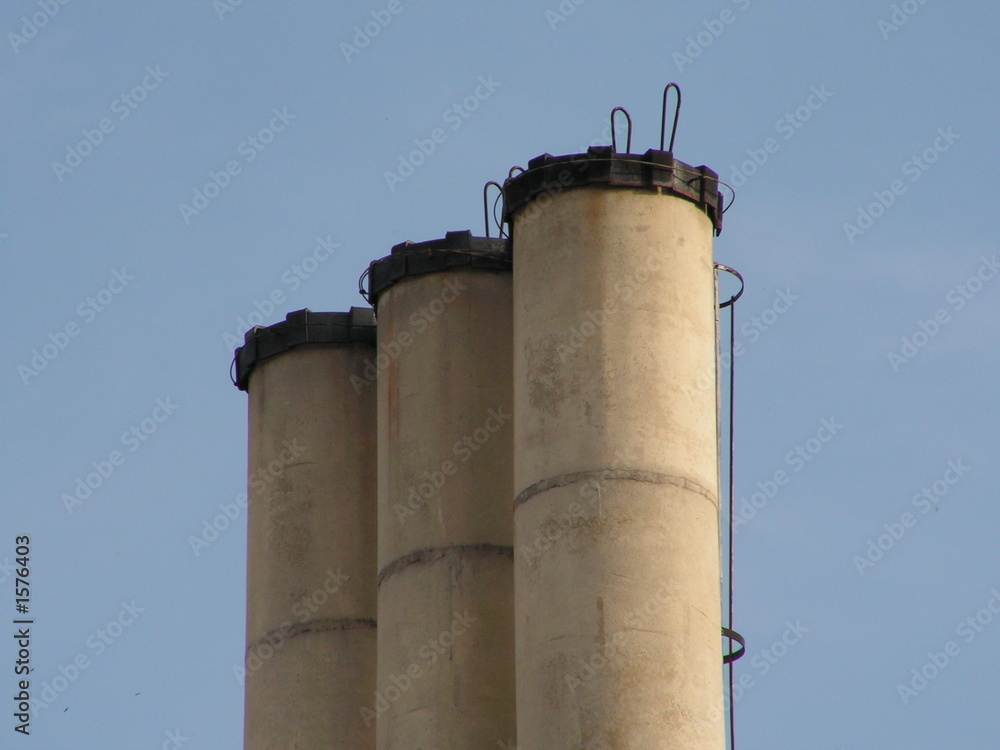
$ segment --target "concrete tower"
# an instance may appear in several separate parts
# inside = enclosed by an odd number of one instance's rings
[[[470,232],[455,232],[438,241],[400,244],[369,268],[369,296],[378,314],[378,687],[370,706],[377,718],[377,747],[381,750],[466,750],[496,747],[515,738],[514,665],[511,377],[511,262],[506,242],[472,237]]]
[[[374,727],[360,714],[375,688],[376,644],[376,481],[375,396],[365,372],[375,357],[375,326],[372,311],[354,308],[348,313],[291,312],[283,323],[249,331],[236,358],[236,385],[249,393],[249,475],[245,722],[245,750],[366,750],[375,747]]]
[[[689,167],[662,150],[639,155],[617,154],[610,148],[592,148],[585,154],[538,158],[504,186],[506,216],[511,223],[513,274],[514,441],[517,730],[519,750],[629,749],[721,750],[725,747],[722,693],[715,307],[716,303],[712,239],[722,220],[717,174],[704,167]]]

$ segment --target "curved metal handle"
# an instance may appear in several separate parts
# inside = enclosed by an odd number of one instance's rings
[[[617,153],[617,147],[615,123],[615,114],[620,111],[625,115],[627,122],[627,131],[626,154],[631,153],[632,127],[632,120],[627,110],[622,107],[614,107],[611,112],[611,127],[612,147],[614,152]]]
[[[722,636],[730,639],[730,641],[736,641],[740,646],[737,650],[723,656],[723,663],[728,664],[735,661],[745,654],[745,640],[738,632],[726,627],[721,627]]]
[[[664,88],[661,116],[661,126],[660,149],[663,152],[665,138],[667,102],[669,92],[672,87],[677,93],[677,101],[674,113],[674,118],[668,152],[672,153],[673,151],[681,104],[681,91],[677,83],[671,82]]]
[[[485,183],[483,190],[483,201],[485,232],[485,237],[490,239],[490,220],[488,206],[488,190],[490,186],[495,186],[500,192],[498,199],[503,196],[503,188],[501,184],[496,181],[492,180]],[[494,220],[497,224],[499,235],[502,239],[503,233],[502,222],[496,220],[495,210],[496,202],[494,204]]]
[[[358,282],[359,287],[358,288],[359,293],[370,306],[371,302],[368,292],[364,287],[364,283],[370,272],[370,266],[360,275]]]
[[[740,283],[740,287],[737,293],[730,298],[729,300],[718,305],[719,309],[731,306],[744,294],[745,284],[743,277],[738,271],[722,264],[716,263],[714,268],[718,271],[724,271],[736,277]]]

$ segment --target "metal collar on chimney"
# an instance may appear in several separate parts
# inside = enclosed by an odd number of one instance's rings
[[[231,374],[234,384],[241,390],[246,391],[252,370],[259,362],[304,344],[357,343],[375,343],[376,337],[374,311],[367,308],[351,307],[349,312],[315,312],[305,309],[287,314],[285,321],[266,327],[256,326],[245,333],[245,345],[235,350],[234,358],[235,375]]]
[[[530,161],[526,170],[506,181],[503,187],[504,207],[504,221],[511,222],[518,211],[544,195],[557,195],[569,189],[588,186],[605,186],[656,190],[691,201],[704,211],[712,222],[717,234],[721,233],[724,204],[718,174],[706,166],[693,167],[674,158],[670,152],[651,149],[641,155],[616,153],[612,146],[590,147],[586,153],[561,156],[542,155]]]
[[[395,245],[388,256],[372,262],[361,279],[361,293],[375,308],[381,294],[391,286],[406,277],[445,271],[463,267],[467,268],[500,271],[510,271],[512,267],[508,240],[473,236],[470,230],[447,233],[444,238],[417,243],[409,241]]]

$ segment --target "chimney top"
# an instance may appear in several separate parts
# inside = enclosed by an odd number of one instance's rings
[[[444,238],[421,242],[408,241],[393,246],[390,255],[372,262],[367,271],[367,290],[362,293],[372,305],[377,307],[378,298],[386,289],[406,277],[445,271],[462,267],[486,270],[510,271],[512,266],[509,241],[505,239],[489,238],[473,236],[470,230],[447,232]]]
[[[699,206],[710,218],[717,234],[721,233],[724,204],[723,196],[719,189],[719,174],[706,166],[694,167],[674,158],[671,152],[651,149],[640,155],[617,153],[612,146],[589,147],[586,153],[555,156],[546,153],[531,160],[527,169],[504,184],[504,220],[510,223],[515,213],[542,195],[558,194],[577,187],[598,186],[633,188],[655,190],[688,200]]]
[[[284,321],[266,327],[256,326],[245,333],[245,344],[234,351],[235,375],[232,382],[241,390],[246,391],[252,370],[259,362],[304,344],[355,343],[374,343],[376,336],[374,310],[367,308],[350,307],[349,312],[313,312],[307,308],[287,314]]]

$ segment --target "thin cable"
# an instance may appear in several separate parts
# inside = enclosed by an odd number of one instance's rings
[[[733,517],[734,505],[734,479],[733,475],[734,461],[734,381],[735,359],[734,355],[735,345],[735,304],[730,304],[730,362],[729,385],[729,535],[728,621],[729,629],[733,629],[733,612],[734,606],[733,583],[734,561],[733,547],[734,531]],[[735,750],[734,701],[734,664],[731,660],[728,665],[729,675],[729,704],[730,746],[731,750]]]
[[[728,505],[728,552],[729,556],[728,575],[728,627],[722,627],[722,633],[728,640],[730,653],[723,657],[724,664],[728,665],[728,682],[730,741],[730,749],[735,750],[734,672],[733,662],[745,654],[745,639],[732,628],[734,603],[733,585],[734,565],[734,452],[735,350],[735,303],[742,295],[745,290],[745,284],[742,275],[734,269],[716,262],[715,267],[717,271],[724,271],[736,277],[740,283],[740,289],[725,302],[718,304],[718,308],[730,307],[730,335],[729,414],[729,439],[728,468],[729,492]],[[734,640],[740,644],[740,648],[734,652],[732,645]],[[717,399],[721,413],[721,392]],[[716,295],[718,295],[718,276],[716,275]],[[717,341],[719,340],[717,323]]]

